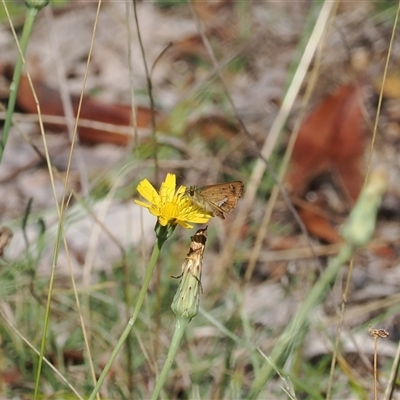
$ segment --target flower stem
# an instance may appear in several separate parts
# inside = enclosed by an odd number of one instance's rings
[[[132,328],[138,316],[145,298],[150,282],[156,263],[160,253],[161,248],[167,238],[158,236],[149,263],[139,295],[132,315],[119,339],[117,344],[112,353],[105,367],[100,376],[98,381],[91,394],[88,400],[93,400],[95,396],[98,392],[117,355],[122,347]]]
[[[26,18],[24,24],[19,46],[20,50],[16,63],[11,84],[6,116],[0,142],[0,162],[1,162],[11,126],[12,122],[12,118],[15,106],[18,90],[20,78],[24,61],[24,57],[35,18],[39,10],[34,7],[28,7],[26,13]]]
[[[155,400],[157,399],[166,380],[169,372],[174,361],[178,350],[180,345],[181,340],[185,331],[186,327],[190,321],[190,319],[180,317],[176,319],[175,329],[167,357],[164,364],[163,368],[151,395],[150,400]]]

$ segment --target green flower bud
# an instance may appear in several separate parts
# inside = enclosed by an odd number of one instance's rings
[[[387,187],[387,175],[385,170],[377,170],[372,173],[368,183],[361,193],[357,202],[350,214],[348,220],[343,226],[341,230],[341,234],[348,244],[358,247],[367,245],[371,239],[375,229],[377,210],[381,202],[384,193]]]
[[[49,5],[49,0],[25,0],[25,3],[28,8],[33,8],[37,10],[39,10],[46,6],[48,3]]]
[[[190,249],[185,261],[182,266],[182,274],[176,278],[182,278],[178,289],[171,306],[172,310],[177,318],[183,318],[191,320],[198,313],[199,307],[200,291],[202,291],[201,278],[203,256],[206,239],[206,228],[197,231],[195,235],[191,237],[192,242],[191,243]]]

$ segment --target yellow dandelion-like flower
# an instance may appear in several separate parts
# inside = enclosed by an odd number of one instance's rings
[[[193,228],[193,224],[203,224],[208,222],[212,215],[193,205],[191,201],[184,195],[186,188],[181,185],[176,192],[176,175],[168,173],[165,180],[161,185],[159,193],[147,179],[142,180],[137,187],[139,193],[148,203],[138,200],[134,200],[136,204],[148,209],[151,214],[158,217],[158,221],[161,226],[165,226],[169,224],[175,225],[178,224],[187,229]]]

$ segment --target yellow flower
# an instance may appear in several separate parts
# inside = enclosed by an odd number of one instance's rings
[[[158,193],[147,179],[142,180],[137,187],[139,193],[148,203],[138,200],[134,200],[136,204],[148,209],[151,214],[158,217],[159,224],[165,226],[170,223],[174,225],[178,224],[185,228],[189,229],[194,227],[189,223],[205,224],[213,215],[204,212],[193,204],[187,197],[183,195],[186,189],[183,185],[176,191],[176,175],[168,173],[165,180],[162,185]]]

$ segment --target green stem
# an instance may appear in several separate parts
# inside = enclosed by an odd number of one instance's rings
[[[40,381],[41,374],[43,361],[46,347],[46,342],[50,319],[51,300],[53,291],[54,282],[55,274],[55,270],[60,249],[60,246],[62,239],[64,231],[63,222],[64,215],[60,215],[60,221],[58,225],[56,237],[56,241],[54,247],[53,257],[48,289],[46,305],[42,335],[40,349],[40,353],[37,366],[35,385],[33,400],[37,400],[39,395]]]
[[[158,237],[152,253],[146,273],[144,279],[133,313],[126,326],[104,369],[101,374],[98,381],[91,394],[88,400],[93,400],[99,390],[117,355],[122,347],[132,328],[138,316],[145,298],[150,282],[154,269],[160,253],[161,248],[167,237]]]
[[[150,400],[155,400],[157,399],[166,380],[169,372],[174,361],[178,350],[180,346],[180,343],[186,328],[191,319],[187,318],[176,318],[175,329],[167,357],[164,364],[163,368],[151,395]]]
[[[6,116],[0,143],[0,162],[1,162],[11,126],[12,122],[12,118],[15,106],[18,90],[22,69],[24,62],[24,57],[35,18],[39,10],[37,8],[27,7],[26,16],[20,41],[20,52],[16,63],[10,88],[10,92]]]
[[[345,244],[338,255],[330,261],[326,269],[318,281],[311,290],[292,321],[287,327],[277,341],[269,357],[269,359],[264,365],[259,372],[251,387],[248,399],[256,399],[275,369],[281,365],[284,357],[296,347],[300,345],[308,329],[309,321],[309,317],[313,308],[325,298],[329,292],[329,287],[335,280],[341,266],[349,260],[356,248],[351,245]]]

